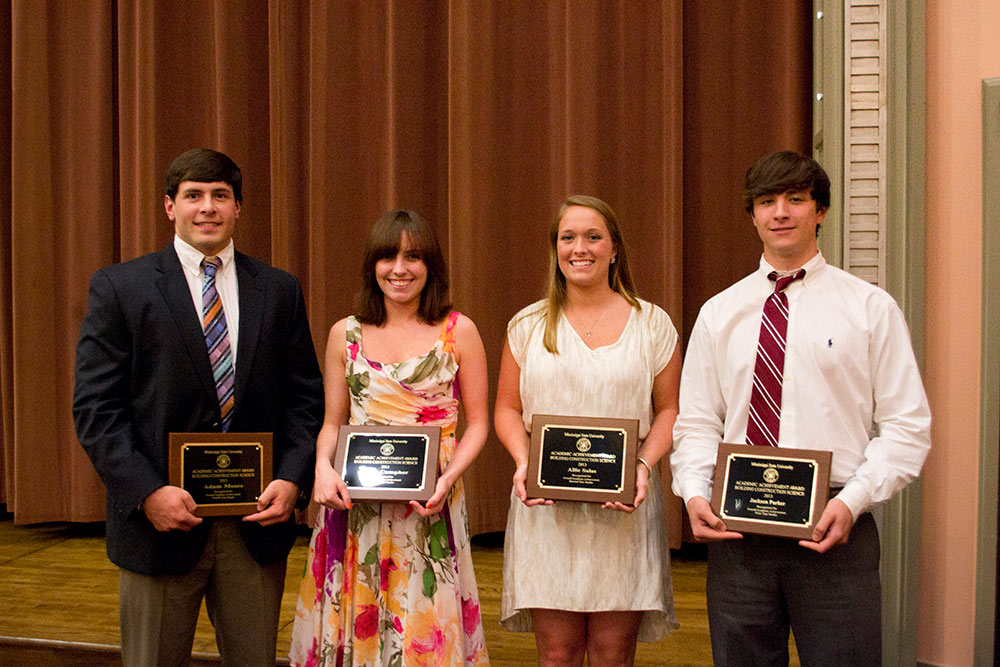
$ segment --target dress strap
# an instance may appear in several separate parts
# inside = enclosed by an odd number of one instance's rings
[[[355,315],[351,315],[347,318],[345,330],[345,343],[349,349],[351,345],[355,345],[361,340],[361,323]]]
[[[454,344],[455,338],[455,329],[460,313],[457,311],[451,311],[443,323],[440,338],[440,340],[447,344]]]

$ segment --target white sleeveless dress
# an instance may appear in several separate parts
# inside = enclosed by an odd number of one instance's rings
[[[623,610],[644,611],[638,641],[656,642],[678,626],[674,614],[668,542],[664,520],[663,496],[658,474],[653,474],[646,499],[634,514],[602,509],[599,504],[560,501],[548,506],[525,507],[512,493],[505,540],[501,624],[511,631],[532,631],[530,608],[545,608],[584,612]],[[653,414],[651,398],[653,379],[669,362],[679,338],[667,314],[655,305],[640,300],[641,310],[634,309],[622,334],[614,344],[591,350],[562,315],[559,320],[557,345],[560,354],[552,355],[543,347],[544,301],[522,309],[508,324],[508,342],[520,370],[520,392],[525,428],[529,430],[534,413],[639,419],[639,439],[647,435]]]

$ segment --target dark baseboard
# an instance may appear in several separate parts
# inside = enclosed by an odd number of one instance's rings
[[[120,646],[77,642],[0,636],[0,665],[8,665],[12,667],[63,667],[68,664],[77,667],[105,667],[122,665]],[[222,663],[217,653],[192,653],[190,667],[216,667]],[[276,659],[276,665],[289,665],[288,658]]]

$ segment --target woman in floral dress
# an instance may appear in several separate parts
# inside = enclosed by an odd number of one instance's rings
[[[461,475],[482,449],[488,430],[486,356],[478,331],[469,318],[450,310],[446,270],[440,248],[429,225],[413,211],[392,211],[377,221],[368,238],[363,266],[363,285],[358,314],[337,322],[330,330],[326,351],[326,414],[318,439],[314,499],[323,506],[316,522],[299,596],[290,651],[292,665],[406,666],[488,665],[471,553]],[[424,504],[352,502],[347,487],[331,464],[341,424],[357,424],[441,426],[440,474],[433,496]],[[461,439],[455,439],[459,396],[463,404],[466,425]]]

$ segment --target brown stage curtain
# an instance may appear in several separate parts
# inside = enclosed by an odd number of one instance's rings
[[[683,20],[684,62],[683,101],[684,131],[683,208],[684,212],[683,303],[684,341],[688,336],[702,304],[720,290],[757,269],[762,247],[742,202],[742,189],[746,171],[758,158],[770,152],[789,149],[811,155],[812,83],[812,3],[793,0],[746,2],[686,0]]]
[[[682,312],[674,314],[685,345],[703,302],[757,268],[762,248],[744,206],[741,192],[746,171],[758,158],[773,151],[789,149],[811,154],[812,84],[812,3],[795,0],[778,0],[766,2],[714,0],[685,0],[683,18],[683,207]],[[672,548],[680,538],[691,539],[685,513],[667,514]]]
[[[12,96],[0,110],[0,147],[12,156],[0,199],[0,414],[3,419],[0,496],[19,523],[103,518],[103,487],[76,441],[70,413],[75,343],[85,307],[87,278],[98,267],[152,251],[168,243],[173,231],[162,210],[162,174],[172,157],[195,145],[211,146],[230,154],[244,170],[244,203],[236,239],[239,249],[294,272],[303,283],[318,353],[323,356],[329,326],[351,312],[363,240],[371,223],[388,208],[413,207],[432,221],[449,257],[454,305],[476,321],[488,350],[493,386],[507,318],[543,293],[547,263],[546,229],[559,203],[570,193],[594,194],[608,200],[621,216],[640,293],[672,314],[679,329],[688,327],[687,234],[695,216],[717,228],[739,218],[698,209],[703,197],[733,198],[733,182],[703,178],[688,185],[687,176],[731,167],[741,173],[769,130],[741,116],[723,128],[696,120],[725,106],[752,110],[760,91],[745,98],[726,72],[733,62],[701,49],[684,33],[701,30],[708,43],[743,38],[751,59],[736,74],[755,80],[771,75],[775,48],[760,38],[756,2],[511,1],[235,2],[108,0],[2,0],[0,74],[10,80]],[[471,529],[479,532],[504,528],[512,464],[495,437],[467,475]],[[702,89],[697,108],[688,104],[689,78],[710,76],[692,65],[714,69],[722,85]],[[766,3],[793,25],[803,3]],[[788,113],[758,112],[769,121],[798,114],[801,106],[778,100]],[[672,502],[673,526],[680,525],[680,503]],[[800,31],[808,48],[809,17]],[[717,279],[702,291],[724,287]],[[784,126],[771,138],[784,141]]]

